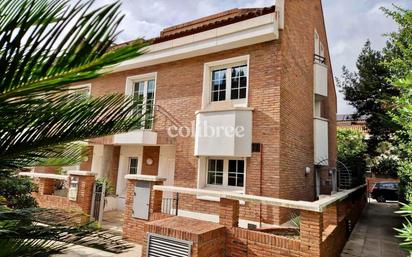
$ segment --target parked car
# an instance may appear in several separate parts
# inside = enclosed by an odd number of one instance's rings
[[[387,200],[398,201],[399,197],[399,183],[397,182],[379,182],[374,185],[372,190],[371,193],[371,198],[375,199],[379,202],[386,202]]]

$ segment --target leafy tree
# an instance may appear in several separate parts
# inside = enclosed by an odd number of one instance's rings
[[[412,254],[412,224],[410,219],[412,215],[412,147],[412,54],[412,10],[408,10],[395,6],[393,10],[383,9],[385,13],[395,21],[398,25],[398,31],[389,34],[389,39],[385,52],[388,58],[386,65],[391,71],[393,75],[391,79],[393,83],[399,90],[401,94],[393,99],[396,106],[396,111],[389,111],[394,121],[402,128],[397,133],[395,138],[398,151],[399,151],[400,162],[399,175],[401,179],[401,188],[404,199],[400,199],[409,203],[409,205],[405,205],[400,212],[406,217],[403,228],[398,230],[398,237],[402,238],[404,241],[401,245]]]
[[[356,66],[358,71],[354,72],[349,71],[345,66],[343,69],[343,76],[342,80],[338,80],[338,84],[344,94],[345,98],[350,104],[356,108],[356,116],[367,116],[367,126],[370,136],[368,143],[368,147],[369,153],[373,156],[379,154],[378,149],[381,143],[392,139],[393,134],[399,129],[398,124],[393,121],[387,110],[393,110],[392,97],[399,95],[399,90],[390,83],[389,79],[391,75],[390,71],[386,65],[384,65],[385,57],[380,51],[372,50],[371,43],[368,39],[358,58]]]
[[[80,93],[84,88],[73,90],[69,87],[111,72],[110,68],[118,63],[142,55],[145,44],[141,39],[120,47],[113,47],[117,34],[117,28],[123,17],[119,12],[120,4],[117,2],[92,10],[93,0],[78,1],[70,5],[68,0],[15,0],[0,2],[0,151],[1,193],[10,207],[19,207],[27,204],[20,193],[32,191],[31,185],[15,177],[15,173],[24,167],[40,165],[46,162],[56,164],[56,160],[69,163],[74,161],[73,155],[80,146],[75,142],[132,130],[140,127],[142,116],[132,114],[139,107],[139,102],[132,98],[119,94],[115,94],[99,97],[90,97]],[[80,240],[78,234],[87,239],[91,231],[81,228],[54,226],[41,227],[31,215],[32,211],[4,209],[0,213],[0,256],[47,256],[63,249],[67,246],[64,242],[93,245],[94,240]],[[20,188],[18,197],[11,184],[14,179],[20,181],[15,185]]]
[[[367,167],[366,163],[367,155],[367,145],[364,139],[364,135],[359,131],[351,129],[339,128],[337,131],[337,155],[339,162],[343,163],[350,171],[353,179],[352,183],[358,185],[364,183],[364,175]]]

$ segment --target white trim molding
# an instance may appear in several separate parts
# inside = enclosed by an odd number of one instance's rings
[[[217,110],[224,109],[230,107],[248,107],[248,101],[250,69],[249,67],[250,61],[250,55],[244,55],[240,56],[221,60],[210,62],[204,64],[202,98],[202,110],[209,109],[213,110]],[[246,65],[247,67],[246,81],[247,86],[246,91],[246,99],[241,99],[231,100],[230,97],[231,84],[230,81],[226,83],[226,100],[224,101],[212,102],[211,95],[212,81],[212,71],[217,69],[224,68],[228,68],[233,67],[240,65]],[[230,80],[231,74],[227,74],[225,79]]]
[[[232,24],[172,40],[151,45],[144,49],[146,53],[136,58],[123,62],[116,66],[109,68],[107,71],[116,72],[134,69],[162,63],[170,62],[193,57],[222,51],[274,40],[279,39],[279,31],[278,14],[271,13],[265,15]]]

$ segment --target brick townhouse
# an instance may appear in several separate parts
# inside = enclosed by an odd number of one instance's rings
[[[234,9],[164,29],[148,48],[148,52],[144,55],[116,66],[111,73],[88,83],[92,97],[116,92],[143,98],[141,111],[155,118],[142,121],[144,129],[108,137],[90,140],[90,154],[88,160],[80,165],[80,170],[96,173],[98,177],[106,177],[114,187],[116,196],[109,199],[107,204],[113,209],[124,210],[128,174],[148,175],[165,179],[164,185],[187,188],[239,193],[283,199],[313,201],[323,194],[329,194],[334,189],[336,152],[336,97],[321,0],[277,0],[272,7],[258,8]],[[259,227],[268,224],[282,224],[290,218],[290,210],[279,207],[249,202],[240,202],[240,227]],[[192,217],[215,222],[219,216],[219,198],[207,196],[181,195],[179,199],[179,216]],[[209,128],[241,128],[242,135],[227,135],[203,136]]]

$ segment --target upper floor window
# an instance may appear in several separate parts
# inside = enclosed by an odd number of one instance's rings
[[[245,99],[247,96],[247,65],[242,65],[230,66],[226,68],[222,69],[212,70],[211,91],[211,102],[224,101],[227,99],[234,100],[241,99]]]
[[[156,79],[156,73],[147,74],[139,75],[127,78],[126,89],[126,95],[131,95],[138,99],[139,103],[136,112],[139,115],[143,115],[142,122],[142,127],[145,129],[151,129],[153,124],[154,111],[155,103]]]
[[[316,30],[314,34],[315,41],[314,43],[315,47],[314,51],[315,61],[317,63],[325,64],[326,60],[325,59],[325,51],[324,46],[320,39],[319,35]]]
[[[138,172],[138,158],[132,157],[129,160],[129,174],[137,174]]]
[[[248,87],[248,72],[249,56],[241,56],[233,58],[207,63],[205,65],[205,72],[203,92],[203,101],[202,108],[207,108],[209,105],[216,106],[212,108],[227,107],[247,107]]]

